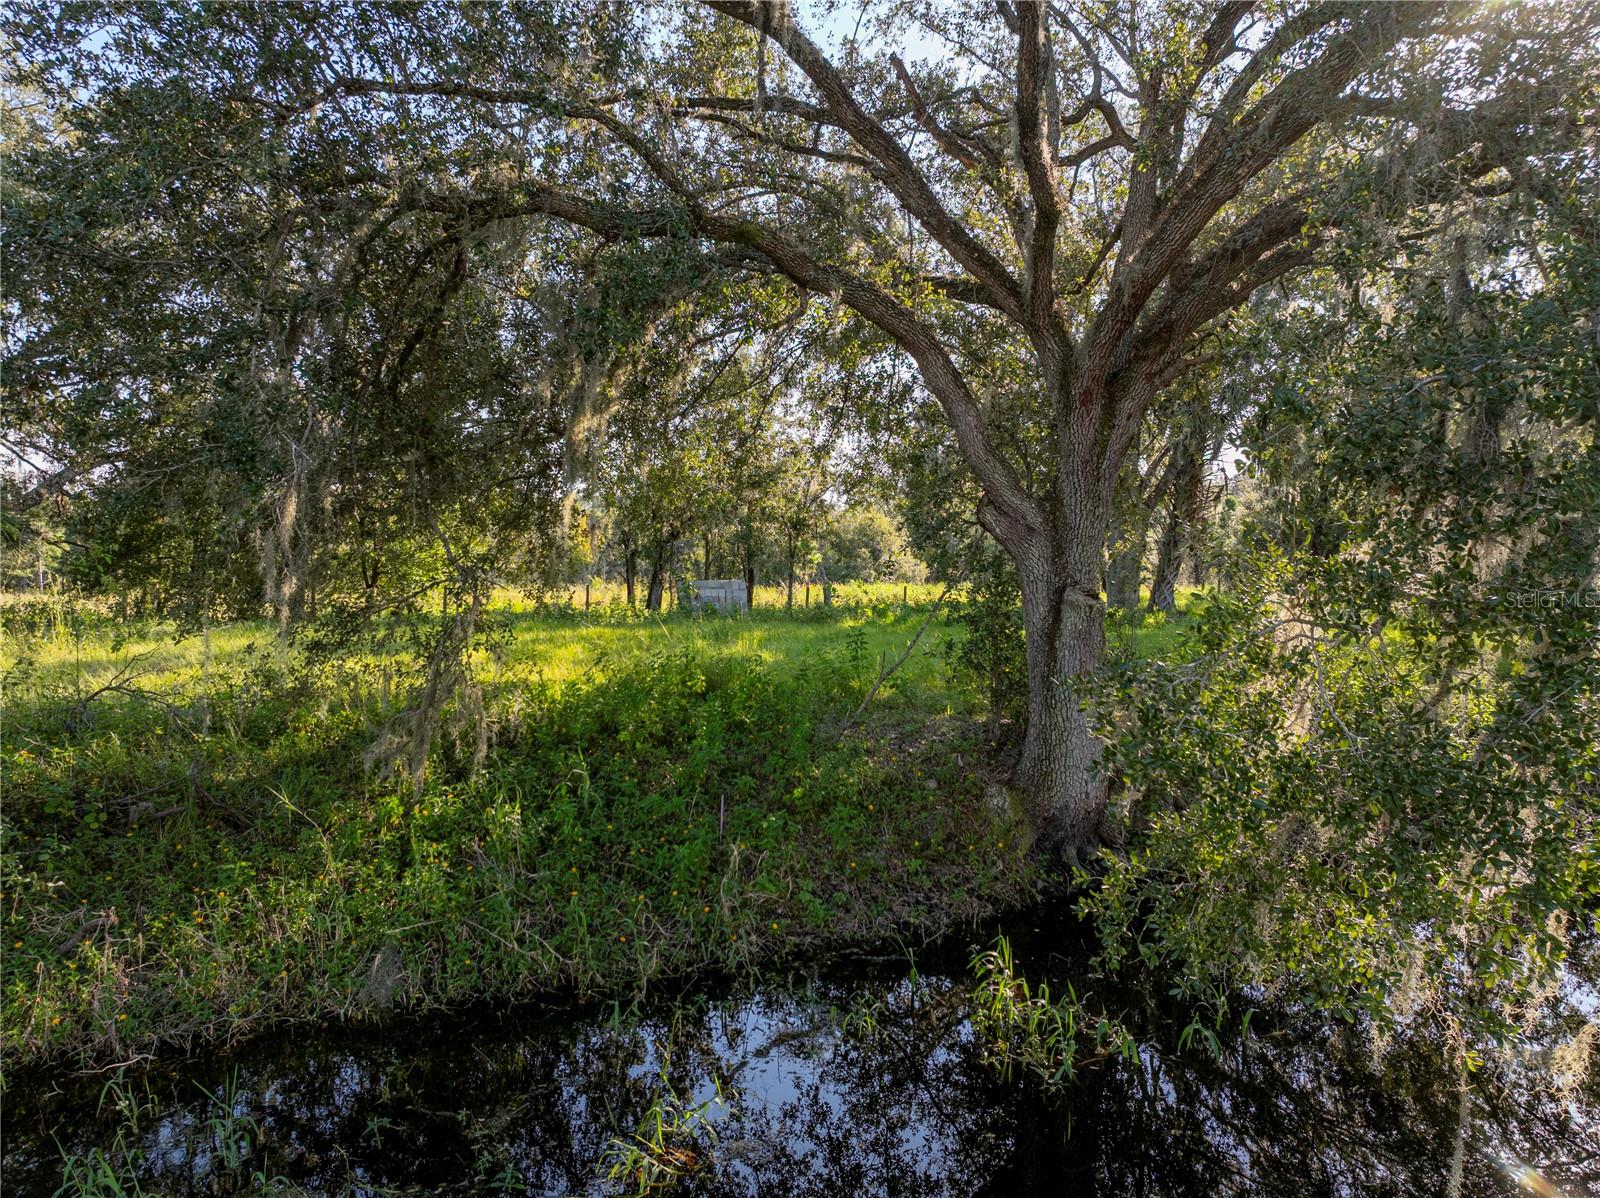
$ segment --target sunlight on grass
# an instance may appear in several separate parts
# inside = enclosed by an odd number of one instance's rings
[[[679,648],[719,656],[754,657],[776,669],[793,671],[845,637],[858,636],[854,652],[875,670],[899,653],[942,587],[860,583],[839,585],[833,611],[761,603],[746,617],[693,616],[672,609],[660,615],[598,600],[587,614],[579,607],[536,604],[519,592],[500,588],[487,609],[490,618],[504,621],[510,638],[497,660],[487,650],[477,653],[482,675],[502,684],[524,679],[559,685],[611,661]],[[90,691],[126,669],[137,673],[142,687],[176,693],[203,681],[211,669],[239,665],[247,656],[279,654],[276,626],[265,620],[234,623],[180,635],[174,622],[157,620],[107,621],[86,631],[64,620],[41,635],[23,636],[9,626],[0,605],[0,670],[8,674],[25,659],[29,685],[74,685]],[[938,654],[950,633],[941,617],[900,672],[907,683],[939,686]],[[398,646],[389,652],[369,651],[354,655],[353,662],[377,667],[405,652]],[[902,591],[910,594],[910,605],[900,605]]]
[[[940,926],[1017,899],[1030,883],[1015,830],[987,810],[983,780],[954,748],[976,743],[975,697],[947,679],[943,647],[956,632],[942,615],[845,738],[841,724],[928,616],[929,607],[865,600],[824,610],[758,609],[745,618],[532,606],[507,595],[483,620],[484,646],[473,654],[494,736],[483,768],[448,719],[433,747],[423,788],[367,764],[366,749],[414,693],[437,614],[398,628],[392,649],[341,644],[332,660],[280,645],[274,625],[254,620],[181,636],[169,621],[116,622],[105,609],[83,608],[58,621],[14,606],[3,613],[7,705],[0,743],[7,780],[5,875],[4,1045],[13,1054],[93,1060],[175,1039],[239,1034],[266,1023],[397,1004],[416,1009],[552,989],[590,995],[632,991],[669,972],[738,967],[838,937],[867,939],[910,926]]]

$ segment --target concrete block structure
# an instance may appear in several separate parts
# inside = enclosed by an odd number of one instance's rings
[[[749,611],[749,593],[744,579],[726,580],[692,580],[689,585],[692,589],[691,603],[696,611],[711,607],[724,614],[743,614]]]

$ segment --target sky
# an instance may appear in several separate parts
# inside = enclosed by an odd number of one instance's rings
[[[853,35],[860,37],[867,49],[894,51],[909,61],[946,57],[952,52],[947,44],[918,25],[905,27],[897,41],[877,38],[867,22],[860,19],[864,10],[870,6],[870,0],[795,0],[794,9],[797,22],[804,31],[825,48],[831,58],[838,59],[844,42]]]

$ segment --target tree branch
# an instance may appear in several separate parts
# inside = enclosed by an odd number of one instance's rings
[[[1000,158],[992,146],[978,138],[963,137],[941,124],[926,103],[899,56],[891,54],[890,62],[907,94],[913,116],[943,150],[975,173],[993,178],[1003,169]]]
[[[1353,9],[1338,5],[1340,15],[1352,11],[1362,14],[1350,30],[1334,38],[1311,64],[1292,72],[1244,114],[1214,153],[1197,152],[1178,174],[1167,200],[1140,241],[1124,221],[1124,255],[1118,262],[1106,300],[1086,337],[1078,391],[1093,403],[1102,399],[1104,381],[1116,367],[1124,340],[1155,290],[1216,214],[1261,171],[1320,122],[1337,111],[1336,100],[1361,71],[1404,38],[1425,27],[1444,10],[1436,4],[1379,4]],[[1263,51],[1282,55],[1294,42],[1280,46],[1276,36]],[[1310,35],[1307,28],[1294,41]]]
[[[912,216],[966,270],[991,293],[996,307],[1021,322],[1023,307],[1019,285],[999,259],[945,209],[907,151],[879,123],[866,113],[838,72],[817,47],[795,25],[787,9],[751,0],[709,0],[709,6],[773,40],[814,84],[839,126],[883,166],[882,181]]]
[[[1041,132],[1045,79],[1050,69],[1049,50],[1040,4],[1023,3],[1018,9],[1016,114],[1019,148],[1033,204],[1031,239],[1025,250],[1028,313],[1035,329],[1046,335],[1053,344],[1044,347],[1045,369],[1060,369],[1062,356],[1070,351],[1070,335],[1055,308],[1054,266],[1060,215],[1055,168],[1041,141]]]

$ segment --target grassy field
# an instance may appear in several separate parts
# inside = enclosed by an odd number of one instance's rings
[[[416,678],[414,662],[393,645],[315,665],[280,651],[266,624],[235,625],[180,639],[163,623],[126,627],[84,615],[10,620],[5,644],[4,1045],[10,1062],[126,1059],[164,1044],[238,1036],[269,1023],[536,994],[636,994],[657,979],[706,967],[737,969],[818,944],[934,927],[1020,897],[1030,882],[1007,825],[984,809],[966,699],[946,685],[937,626],[876,699],[861,732],[840,738],[838,722],[915,632],[924,610],[862,602],[802,618],[768,610],[743,620],[496,608],[491,651],[476,656],[493,745],[481,769],[471,769],[473,732],[437,745],[425,787],[365,767],[363,754]]]
[[[180,638],[168,623],[121,624],[89,609],[6,608],[3,767],[3,1048],[13,1069],[55,1060],[96,1065],[296,1022],[538,996],[636,996],[661,980],[707,969],[738,970],[852,943],[929,933],[1025,899],[1037,882],[1005,803],[998,803],[979,729],[980,697],[951,680],[943,648],[958,631],[939,612],[909,659],[848,729],[845,720],[930,614],[929,593],[843,589],[834,609],[759,608],[746,619],[532,606],[503,595],[488,619],[488,648],[473,657],[485,718],[442,733],[421,787],[365,758],[421,676],[403,635],[326,656],[280,647],[268,624],[235,624]],[[1141,651],[1157,651],[1171,625],[1141,629]]]
[[[931,603],[944,589],[941,585],[921,583],[879,583],[841,582],[833,585],[834,603],[851,608],[876,607],[897,603],[920,605]],[[589,584],[573,584],[562,593],[562,598],[574,608],[583,609],[586,601],[591,607],[626,605],[626,592],[622,583],[614,580],[595,580]],[[759,583],[751,594],[751,606],[758,611],[791,608],[786,585],[779,583]],[[792,608],[802,610],[823,605],[823,589],[820,583],[796,582]],[[503,591],[496,599],[514,604],[519,602],[517,595]],[[666,600],[670,609],[677,599],[670,590]],[[639,586],[636,598],[642,605],[644,588]]]

